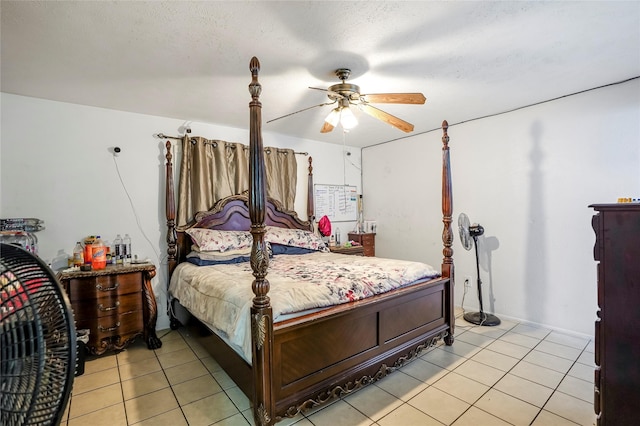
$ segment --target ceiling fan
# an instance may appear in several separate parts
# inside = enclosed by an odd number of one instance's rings
[[[327,89],[312,87],[308,88],[327,92],[328,97],[331,101],[316,105],[267,121],[268,123],[314,108],[329,105],[336,105],[327,117],[320,131],[324,133],[330,132],[340,123],[345,130],[349,130],[357,125],[357,120],[351,109],[352,105],[369,115],[408,133],[414,130],[414,125],[371,105],[371,103],[416,104],[424,104],[426,99],[422,93],[392,93],[370,94],[361,94],[359,86],[345,82],[351,74],[351,69],[341,68],[335,71],[336,76],[343,82],[332,85]]]

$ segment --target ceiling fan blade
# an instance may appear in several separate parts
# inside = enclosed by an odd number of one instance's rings
[[[407,133],[413,131],[414,127],[412,124],[379,109],[367,104],[362,104],[359,106],[361,110],[375,118],[385,122]]]
[[[331,132],[334,128],[334,126],[329,123],[325,121],[320,131],[322,133],[326,133]]]
[[[424,104],[426,100],[425,96],[421,93],[384,93],[380,94],[372,94],[362,95],[365,99],[366,102],[377,103],[385,103],[408,104]]]
[[[266,123],[269,123],[292,115],[312,109],[318,107],[335,104],[336,101],[332,101],[334,102],[329,102],[316,105],[299,110],[279,117],[266,121]]]

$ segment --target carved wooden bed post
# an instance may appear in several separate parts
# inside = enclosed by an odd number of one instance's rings
[[[175,217],[176,213],[175,204],[175,195],[172,165],[171,142],[167,140],[166,145],[166,185],[165,196],[167,224],[168,231],[166,239],[168,245],[167,256],[168,264],[168,277],[171,277],[173,271],[177,265],[177,243]]]
[[[442,205],[443,221],[444,227],[442,236],[443,244],[443,262],[441,266],[441,270],[442,276],[450,278],[449,289],[449,305],[444,308],[449,311],[445,314],[449,319],[450,328],[449,335],[444,338],[447,345],[451,345],[453,341],[455,319],[453,294],[454,284],[454,277],[453,252],[452,245],[453,241],[452,220],[453,206],[450,161],[448,127],[448,123],[445,119],[442,123],[443,136],[442,137],[443,148],[442,169]]]
[[[308,174],[308,184],[307,205],[307,220],[313,225],[315,219],[314,214],[314,196],[313,173],[312,158],[313,157],[309,156],[308,161],[309,164],[308,169],[309,173]]]
[[[266,199],[265,192],[265,177],[264,156],[261,129],[261,103],[259,99],[261,92],[261,86],[257,79],[260,66],[258,59],[254,56],[250,62],[250,70],[253,78],[248,88],[253,99],[250,103],[250,146],[249,171],[250,175],[249,198],[249,213],[251,221],[251,232],[253,236],[253,242],[250,261],[254,277],[252,288],[254,295],[251,311],[252,351],[252,360],[254,380],[253,408],[256,425],[272,425],[275,419],[275,404],[272,385],[273,329],[272,309],[268,295],[270,284],[266,278],[269,260],[264,240]]]

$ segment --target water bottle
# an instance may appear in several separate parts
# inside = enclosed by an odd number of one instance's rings
[[[339,246],[341,245],[341,241],[340,230],[339,228],[336,228],[335,235],[336,245]]]
[[[129,235],[130,234],[125,234],[123,241],[123,244],[124,248],[123,253],[124,257],[123,262],[126,265],[131,265],[132,260],[131,243],[131,239]]]
[[[119,266],[123,264],[123,242],[120,234],[117,234],[117,235],[114,241],[114,257],[115,261],[114,264]]]

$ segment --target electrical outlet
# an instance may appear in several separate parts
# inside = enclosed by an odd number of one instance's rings
[[[469,289],[471,287],[471,283],[472,277],[470,276],[465,276],[464,279],[464,285],[465,289]]]

